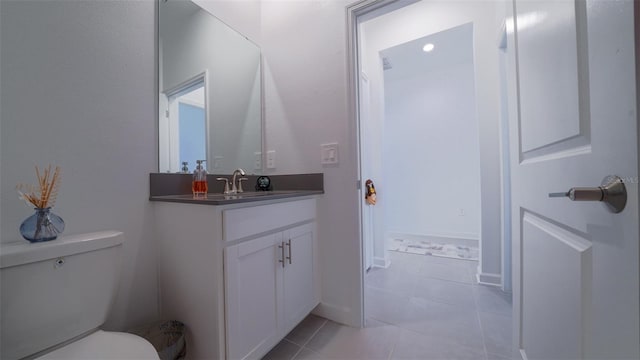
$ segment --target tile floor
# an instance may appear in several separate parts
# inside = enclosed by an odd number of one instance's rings
[[[262,360],[341,359],[478,359],[496,360],[511,359],[511,297],[496,288],[476,284],[475,277],[476,262],[394,252],[390,252],[392,264],[388,269],[373,269],[365,277],[365,297],[366,327],[362,329],[348,327],[311,314],[265,356]]]

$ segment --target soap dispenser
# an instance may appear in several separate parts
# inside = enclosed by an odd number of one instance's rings
[[[194,169],[192,184],[192,190],[194,198],[206,198],[208,192],[207,177],[206,179],[207,173],[205,169],[204,170],[203,163],[207,160],[196,160],[197,165],[195,171]]]

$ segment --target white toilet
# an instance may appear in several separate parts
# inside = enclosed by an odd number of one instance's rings
[[[31,244],[25,241],[0,245],[1,327],[0,338],[0,358],[4,360],[25,358],[52,359],[158,359],[158,355],[153,346],[143,338],[132,334],[102,331],[98,328],[105,322],[110,307],[114,299],[118,285],[123,236],[121,232],[109,231],[71,236],[65,236],[53,241]]]

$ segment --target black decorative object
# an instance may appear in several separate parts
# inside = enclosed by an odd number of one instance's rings
[[[256,191],[269,191],[272,189],[271,185],[271,181],[269,177],[267,176],[259,176],[257,179],[256,185],[255,187]]]

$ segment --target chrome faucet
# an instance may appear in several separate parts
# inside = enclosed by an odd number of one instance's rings
[[[242,190],[239,191],[239,188],[241,189],[241,186],[239,187],[237,185],[239,182],[236,181],[236,177],[238,174],[242,176],[245,176],[245,172],[243,169],[239,168],[235,170],[234,171],[232,177],[232,188],[230,192],[233,194],[240,192],[242,192]]]

